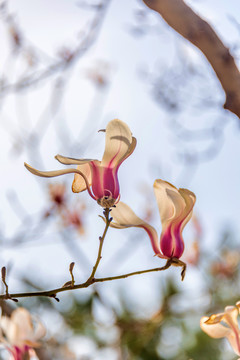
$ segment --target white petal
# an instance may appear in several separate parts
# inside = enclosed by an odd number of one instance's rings
[[[67,174],[76,173],[76,169],[72,169],[72,168],[65,169],[53,171],[40,171],[36,169],[35,169],[29,165],[25,163],[24,162],[25,167],[33,174],[42,177],[54,177]]]
[[[78,193],[83,191],[87,189],[86,182],[82,176],[78,174],[75,174],[74,179],[72,185],[72,190],[74,193]],[[78,165],[77,168],[80,171],[84,174],[89,184],[90,187],[92,182],[92,177],[91,168],[89,164],[90,163],[86,163],[82,165]]]
[[[132,135],[130,130],[128,126],[122,121],[118,119],[114,119],[108,123],[105,134],[106,136],[105,145],[105,149],[101,164],[104,167],[110,167],[108,166],[114,167],[118,165],[124,158],[128,156],[127,154],[132,152],[134,150],[133,147],[135,143],[132,145]]]
[[[34,330],[30,313],[24,308],[16,308],[11,315],[11,322],[12,322],[17,326],[18,332],[18,336],[19,340],[29,338],[32,334]]]
[[[113,218],[113,222],[111,222],[110,226],[115,228],[122,229],[132,227],[140,227],[144,229],[148,234],[155,254],[160,255],[160,250],[158,236],[156,230],[150,225],[136,215],[129,206],[122,202],[119,202],[116,206],[116,208],[113,208],[111,212],[111,217]]]
[[[231,329],[223,325],[220,322],[216,323],[208,324],[205,322],[209,320],[209,317],[202,317],[200,321],[200,326],[201,328],[205,333],[211,337],[216,338],[220,338],[225,337],[231,333]]]
[[[182,213],[185,207],[185,202],[183,198],[179,193],[178,189],[171,184],[167,182],[160,179],[157,179],[154,183],[154,190],[158,205],[162,226],[163,233],[165,229],[173,220],[178,218]]]
[[[55,156],[55,160],[56,159],[61,163],[67,165],[72,165],[74,164],[79,165],[91,162],[92,161],[94,161],[94,159],[77,159],[69,157],[65,157],[61,155],[60,156],[59,154]]]

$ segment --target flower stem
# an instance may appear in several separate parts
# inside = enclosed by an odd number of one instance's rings
[[[112,220],[112,218],[109,218],[109,216],[111,209],[107,208],[105,208],[103,213],[106,220],[105,223],[106,223],[104,231],[102,236],[99,237],[100,244],[99,245],[98,254],[96,262],[94,266],[91,274],[87,281],[87,282],[89,281],[91,282],[97,270],[99,264],[102,257],[102,253],[103,243],[107,233],[109,227]]]

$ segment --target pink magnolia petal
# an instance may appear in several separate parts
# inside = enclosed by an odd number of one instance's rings
[[[154,191],[156,198],[159,210],[162,226],[162,231],[164,232],[166,227],[176,218],[181,214],[185,206],[185,201],[179,193],[177,188],[176,188],[171,184],[167,182],[160,179],[157,179],[154,183],[153,188],[154,186]]]
[[[83,191],[87,189],[86,183],[84,179],[81,175],[75,173],[74,178],[72,185],[72,190],[74,193],[78,193]],[[84,163],[86,164],[79,165],[78,164],[77,169],[81,171],[85,176],[88,181],[90,187],[92,182],[92,177],[91,168],[89,163]]]
[[[169,183],[160,179],[159,179],[154,182],[154,190],[158,205],[159,209],[162,226],[162,232],[160,240],[160,247],[163,255],[167,257],[173,257],[180,258],[184,250],[184,244],[182,236],[182,231],[184,227],[189,220],[191,216],[193,206],[195,202],[195,195],[190,191],[186,189],[179,189],[179,190]]]
[[[81,170],[73,168],[53,171],[40,171],[31,167],[31,166],[25,163],[24,162],[25,167],[32,173],[35,175],[42,177],[55,177],[67,174],[76,174],[76,173],[83,177],[84,181],[85,181],[86,187],[90,196],[95,200],[96,200],[92,193],[89,185],[88,180],[84,174],[79,171]]]
[[[166,227],[164,232],[162,232],[160,239],[160,247],[162,254],[164,254],[166,257],[171,258],[173,255],[174,246],[173,239],[171,231],[171,225],[168,225],[170,226]]]
[[[180,188],[179,191],[180,195],[184,198],[186,205],[184,211],[182,215],[181,226],[181,230],[182,232],[185,226],[191,218],[192,216],[192,210],[194,206],[196,201],[196,197],[195,194],[187,189],[184,189]]]
[[[226,313],[217,313],[219,314],[215,314],[211,315],[206,321],[206,324],[210,325],[220,323],[222,321],[225,314]]]
[[[220,323],[212,324],[208,324],[206,323],[209,318],[207,317],[202,317],[200,321],[200,326],[203,331],[208,335],[211,337],[216,338],[220,338],[228,336],[231,332],[231,329],[225,326]]]
[[[122,159],[126,157],[129,152],[129,149],[132,149],[132,135],[130,130],[128,126],[122,121],[118,119],[114,119],[108,123],[105,134],[106,134],[105,146],[105,150],[103,156],[101,164],[104,168],[109,167],[113,168],[118,165],[119,162],[123,161]]]
[[[237,319],[239,312],[238,308],[237,308],[233,306],[227,306],[225,309],[225,314],[223,320],[231,329],[232,330],[231,334],[228,335],[228,339],[230,343],[237,355],[240,355],[240,341],[239,336],[240,338],[240,332]]]
[[[171,184],[167,182],[160,179],[157,179],[154,183],[154,190],[158,205],[162,226],[162,232],[160,240],[160,247],[163,255],[169,258],[172,257],[180,257],[184,249],[184,245],[181,237],[176,238],[173,231],[174,227],[178,220],[180,223],[180,219],[185,207],[185,202],[183,198],[180,194],[177,188],[176,188]]]
[[[120,188],[118,178],[118,170],[121,163],[131,155],[134,150],[136,146],[136,140],[133,136],[132,141],[133,139],[132,143],[129,148],[127,153],[121,158],[116,166],[112,168],[111,166],[104,168],[103,169],[103,186],[105,190],[105,195],[107,196],[111,196],[115,199],[119,198]]]
[[[34,330],[30,313],[25,309],[23,308],[16,308],[11,315],[11,320],[17,327],[18,331],[17,336],[19,341],[26,339],[28,339],[32,334]]]
[[[15,323],[12,322],[11,319],[5,316],[2,316],[0,320],[0,326],[4,333],[7,339],[6,339],[9,344],[12,345],[16,343],[17,339],[18,329]]]
[[[192,215],[192,210],[196,200],[195,194],[190,191],[186,189],[179,189],[179,193],[185,201],[185,207],[182,212],[177,218],[173,220],[171,228],[172,235],[173,241],[173,256],[179,259],[182,255],[184,250],[184,242],[182,236],[182,232],[185,226],[190,219]]]
[[[67,165],[80,165],[91,162],[91,161],[95,161],[95,159],[78,159],[69,157],[65,157],[61,155],[57,154],[55,157],[55,159],[59,161],[61,163]]]
[[[60,176],[62,175],[75,173],[77,172],[76,169],[72,168],[64,169],[60,170],[48,171],[41,171],[36,169],[32,167],[26,163],[24,163],[24,165],[27,169],[29,171],[33,174],[38,176],[41,177],[47,177],[47,178]]]
[[[129,206],[122,202],[119,202],[116,206],[116,208],[113,208],[111,212],[111,216],[113,217],[113,222],[111,222],[110,226],[114,228],[122,229],[132,227],[138,227],[142,228],[146,231],[149,236],[152,246],[153,249],[156,255],[157,255],[162,258],[159,246],[158,236],[156,230],[150,225],[136,215]]]
[[[239,333],[236,333],[232,332],[227,335],[227,338],[232,348],[237,355],[240,356],[240,337]]]
[[[132,154],[136,147],[137,143],[137,141],[135,137],[132,137],[132,141],[131,145],[130,145],[128,150],[124,155],[119,161],[117,167],[119,167],[122,163],[124,161]]]
[[[106,168],[102,167],[100,162],[99,161],[95,161],[90,163],[90,164],[92,171],[92,190],[96,198],[97,199],[101,199],[105,197],[116,199],[119,197],[119,185],[117,175],[117,169],[115,168]]]
[[[209,317],[203,317],[200,322],[201,329],[205,332],[210,336],[214,338],[219,338],[226,337],[230,343],[234,351],[238,355],[240,355],[240,332],[237,319],[239,312],[238,307],[230,306],[226,306],[224,313],[214,314]],[[226,325],[225,327],[224,322]]]
[[[172,227],[171,230],[173,242],[173,249],[172,256],[179,259],[182,255],[184,251],[185,245],[184,246],[184,241],[180,230],[181,226],[180,225],[176,227]]]
[[[100,162],[98,161],[93,161],[95,162],[91,162],[92,176],[92,190],[96,198],[96,199],[100,199],[104,197],[105,195],[103,180],[103,173],[104,169],[102,167]],[[108,193],[107,196],[109,195]]]
[[[104,168],[103,171],[103,187],[105,190],[105,195],[113,197],[115,199],[117,199],[119,195],[119,184],[117,174],[117,168]]]
[[[44,336],[46,332],[45,328],[42,323],[37,320],[33,323],[32,318],[30,314],[26,309],[22,308],[18,308],[13,311],[10,318],[3,316],[0,319],[0,327],[3,331],[5,335],[4,343],[9,344],[9,346],[7,346],[11,352],[17,356],[19,356],[19,353],[23,352],[30,347],[34,347],[39,346],[38,340]]]

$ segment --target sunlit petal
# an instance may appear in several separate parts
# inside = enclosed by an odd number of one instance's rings
[[[54,157],[61,163],[67,165],[78,165],[76,169],[70,169],[51,171],[41,171],[33,168],[27,164],[24,164],[28,170],[35,175],[42,177],[51,177],[60,176],[66,174],[75,173],[75,175],[72,186],[72,191],[78,193],[87,190],[91,197],[100,205],[105,208],[111,208],[120,200],[120,188],[118,178],[118,170],[121,163],[132,154],[136,146],[136,139],[132,137],[131,131],[125,123],[118,119],[114,119],[108,123],[106,130],[104,130],[106,139],[103,157],[101,162],[93,159],[80,159],[62,156],[58,154]]]
[[[169,258],[174,257],[180,258],[183,252],[184,248],[184,244],[182,239],[176,231],[176,237],[174,232],[175,226],[180,225],[181,216],[183,212],[186,205],[184,198],[180,195],[178,189],[171,184],[165,181],[159,179],[154,182],[154,190],[160,214],[161,221],[162,225],[162,231],[160,239],[160,246],[162,254]]]
[[[139,227],[144,229],[148,234],[154,251],[156,255],[161,256],[159,245],[158,236],[156,230],[150,225],[136,215],[129,206],[122,202],[119,202],[116,206],[116,208],[113,208],[111,212],[111,217],[112,215],[113,220],[110,225],[112,227],[120,229],[132,227]]]
[[[34,347],[39,346],[38,340],[43,337],[46,333],[45,326],[35,318],[33,326],[33,321],[31,316],[29,312],[25,309],[20,307],[12,312],[11,317],[7,317],[3,316],[0,319],[0,327],[2,330],[5,337],[1,336],[1,342],[3,342],[8,349],[14,356],[20,352],[25,353],[26,346]],[[18,356],[16,359],[20,359]]]
[[[210,319],[207,317],[202,317],[200,321],[200,326],[203,331],[208,335],[211,337],[215,338],[219,338],[226,337],[231,331],[231,329],[223,325],[219,322],[214,324],[209,324],[206,322]]]
[[[132,135],[130,130],[128,126],[122,121],[118,119],[114,119],[107,124],[106,131],[105,149],[101,164],[104,167],[113,167],[117,166],[119,162],[123,161],[122,159],[126,157],[129,152],[135,150],[131,148],[135,145],[132,145]]]
[[[191,218],[192,216],[192,210],[196,201],[196,197],[195,194],[187,189],[184,189],[180,188],[179,191],[180,195],[184,198],[186,206],[182,214],[181,223],[181,231],[183,230],[185,226]]]
[[[6,336],[7,340],[9,344],[13,344],[16,342],[18,329],[17,328],[16,324],[15,324],[10,320],[11,319],[5,316],[2,316],[0,320],[0,324],[1,328]]]
[[[173,241],[172,243],[173,249],[172,247],[173,255],[173,256],[179,258],[182,256],[184,249],[184,242],[182,237],[182,233],[183,229],[192,216],[192,210],[196,200],[195,194],[190,191],[186,189],[179,189],[179,195],[184,199],[185,205],[184,209],[179,213],[177,217],[174,218],[171,224],[171,237]]]
[[[35,169],[26,163],[24,163],[25,167],[33,174],[42,177],[55,177],[67,174],[75,173],[77,172],[76,169],[74,169],[70,168],[66,169],[51,171],[42,171]]]
[[[160,248],[163,256],[180,258],[184,250],[184,242],[182,238],[182,231],[187,222],[190,220],[192,214],[192,210],[196,199],[194,194],[190,191],[186,189],[178,189],[168,182],[158,179],[154,183],[154,190],[158,205],[162,226],[162,231],[160,241]]]
[[[19,340],[26,339],[30,337],[34,330],[32,322],[30,313],[25,309],[23,308],[19,308],[15,310],[14,310],[11,316],[11,321],[17,326],[18,332],[17,337],[18,335]]]
[[[56,161],[57,160],[61,163],[67,165],[72,165],[74,164],[79,165],[91,162],[92,161],[94,161],[94,159],[77,159],[69,157],[65,157],[61,155],[60,156],[59,154],[55,156]]]
[[[228,339],[233,349],[236,353],[238,355],[240,355],[240,341],[239,336],[240,338],[240,332],[237,319],[239,312],[238,308],[233,306],[227,306],[225,309],[225,315],[223,319],[226,324],[230,327],[232,331],[231,334],[228,335]]]
[[[137,143],[137,141],[135,137],[132,137],[132,141],[131,145],[130,145],[128,150],[118,162],[118,166],[117,164],[118,168],[122,163],[124,161],[132,154],[136,147]]]
[[[216,338],[226,337],[230,343],[234,351],[238,355],[240,355],[240,332],[237,318],[239,314],[238,304],[237,302],[237,307],[233,306],[226,306],[224,313],[214,314],[209,317],[203,317],[200,322],[201,329],[205,332],[211,337]]]
[[[75,174],[74,179],[72,185],[72,190],[74,193],[78,193],[83,191],[87,189],[86,182],[82,176],[78,174]],[[88,162],[84,164],[80,165],[77,166],[77,169],[83,173],[88,181],[90,187],[92,183],[92,175],[91,168]]]
[[[60,170],[52,171],[40,171],[35,169],[28,165],[29,164],[24,163],[25,167],[32,173],[35,175],[42,177],[54,177],[66,174],[72,174],[70,173],[78,174],[83,177],[84,181],[85,181],[86,187],[90,196],[95,200],[95,198],[92,193],[89,185],[88,180],[84,173],[83,173],[78,169],[72,168]]]
[[[159,210],[162,226],[163,231],[173,219],[179,216],[182,212],[185,206],[185,202],[181,195],[179,194],[178,189],[171,184],[167,182],[160,179],[155,180],[153,187]]]

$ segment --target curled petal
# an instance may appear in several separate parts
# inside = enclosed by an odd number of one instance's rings
[[[182,254],[184,249],[184,244],[182,238],[177,234],[180,234],[180,228],[177,232],[177,223],[180,224],[180,217],[184,210],[185,206],[185,202],[183,197],[179,194],[178,189],[171,184],[165,181],[159,179],[154,182],[154,190],[159,210],[162,226],[162,231],[160,241],[160,245],[161,251],[167,258],[175,257],[179,258]],[[175,231],[176,234],[174,234],[174,229]]]
[[[42,177],[54,177],[72,173],[75,173],[81,175],[85,181],[86,187],[90,196],[95,200],[95,198],[91,191],[88,181],[87,177],[78,169],[71,168],[67,169],[52,171],[40,171],[36,169],[25,163],[24,162],[25,167],[32,173],[35,175]]]
[[[163,233],[166,227],[167,228],[170,223],[181,214],[185,206],[185,202],[181,195],[179,194],[178,189],[171,184],[165,181],[159,179],[154,182],[153,188],[154,186],[154,192],[156,197],[160,215],[162,225],[162,229]]]
[[[154,182],[154,190],[158,205],[162,226],[162,232],[160,242],[160,246],[162,254],[168,258],[173,257],[180,258],[184,250],[184,243],[182,237],[182,231],[187,222],[190,218],[192,214],[192,209],[194,205],[195,201],[195,195],[190,191],[186,189],[179,189],[179,190],[169,183],[160,179],[159,179]]]
[[[0,320],[0,327],[3,331],[5,335],[5,339],[1,339],[5,343],[10,345],[9,350],[12,351],[10,347],[14,347],[14,349],[23,349],[27,346],[35,347],[39,345],[38,340],[43,337],[46,333],[45,328],[42,323],[37,320],[33,323],[32,318],[30,314],[26,309],[22,308],[18,308],[13,311],[10,318],[2,316]]]
[[[75,173],[75,175],[72,187],[73,192],[81,192],[87,189],[91,197],[99,203],[102,207],[109,208],[119,201],[120,195],[120,189],[117,175],[120,164],[128,157],[132,154],[136,146],[136,139],[132,137],[131,131],[125,123],[118,119],[114,119],[108,123],[106,130],[104,130],[106,138],[104,155],[101,162],[93,159],[79,159],[57,155],[54,157],[61,163],[67,165],[78,165],[76,169],[71,169],[51,171],[39,171],[26,164],[25,165],[28,170],[35,175],[42,177],[53,177],[71,173]]]
[[[181,217],[181,231],[183,230],[185,226],[191,218],[192,216],[192,210],[196,201],[196,197],[195,194],[187,189],[184,189],[180,188],[179,191],[180,195],[184,198],[185,202],[186,205]]]
[[[126,158],[129,151],[131,151],[134,144],[132,146],[132,136],[131,132],[129,128],[125,123],[118,119],[114,119],[108,123],[106,130],[106,134],[105,149],[101,164],[104,167],[110,167],[112,168],[116,166]]]
[[[142,228],[146,231],[149,236],[153,249],[156,255],[157,255],[162,258],[160,251],[158,237],[156,230],[150,225],[136,215],[129,206],[122,202],[119,202],[116,206],[116,208],[113,208],[111,212],[111,217],[112,215],[113,220],[110,225],[111,227],[121,229],[132,227],[138,227]]]
[[[135,137],[132,137],[132,143],[130,145],[128,150],[123,157],[119,160],[118,164],[118,168],[121,165],[124,160],[125,160],[132,154],[136,147],[137,143],[137,141]]]
[[[25,309],[23,308],[19,308],[14,311],[13,312],[11,316],[11,320],[16,326],[18,330],[18,334],[17,335],[19,339],[19,340],[26,339],[30,338],[34,330],[32,322],[30,313]]]
[[[76,172],[76,169],[67,169],[52,171],[40,171],[36,169],[35,169],[26,163],[24,163],[24,165],[27,169],[28,170],[33,174],[42,177],[55,177],[67,174]]]
[[[75,174],[74,179],[72,185],[72,190],[74,193],[78,193],[83,191],[87,189],[86,183],[83,177],[78,174]],[[92,177],[91,168],[89,163],[84,163],[86,164],[78,165],[77,168],[80,172],[85,175],[85,176],[88,181],[90,187],[92,183]]]
[[[7,342],[11,345],[15,343],[17,338],[18,330],[16,324],[13,323],[8,317],[2,316],[0,322],[0,326],[4,333],[7,339],[6,343]],[[1,341],[3,340],[5,339],[1,339]]]
[[[61,155],[60,156],[59,154],[55,156],[55,159],[59,161],[61,163],[67,165],[80,165],[91,162],[91,161],[95,161],[92,159],[77,159],[69,157],[65,157]]]
[[[173,220],[171,227],[171,233],[173,241],[173,256],[179,258],[182,256],[184,249],[184,242],[182,236],[182,232],[185,226],[190,219],[192,215],[192,210],[196,200],[195,194],[190,191],[186,189],[179,189],[179,194],[181,195],[185,202],[185,206],[182,212],[177,218]]]
[[[238,325],[237,316],[238,318],[239,311],[238,307],[230,306],[226,306],[224,313],[215,314],[208,317],[203,317],[200,321],[200,328],[210,336],[214,338],[219,338],[226,337],[230,343],[234,351],[238,355],[240,355],[240,331]]]
[[[222,323],[209,324],[206,322],[210,319],[207,317],[202,317],[200,321],[200,326],[203,331],[208,335],[211,337],[215,338],[219,338],[226,337],[231,331],[231,329],[221,324]]]
[[[231,306],[227,306],[225,309],[225,315],[223,319],[224,322],[230,327],[232,331],[231,332],[227,337],[233,349],[237,355],[240,355],[240,332],[237,318],[239,313],[239,309],[237,307]]]

